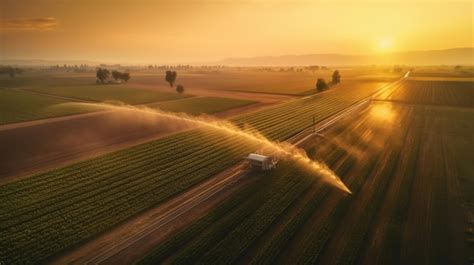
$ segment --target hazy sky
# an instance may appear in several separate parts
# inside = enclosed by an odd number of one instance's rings
[[[186,1],[132,0],[0,0],[1,58],[28,59],[83,59],[114,62],[136,62],[151,63],[211,61],[229,57],[321,53],[346,53],[355,54],[453,48],[458,47],[473,47],[473,2],[444,1],[436,0],[417,2],[407,0],[399,1],[286,1],[282,0],[216,1],[204,0]]]

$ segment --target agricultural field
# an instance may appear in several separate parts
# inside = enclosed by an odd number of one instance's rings
[[[33,87],[31,90],[37,92],[52,95],[97,102],[118,101],[128,104],[136,105],[137,104],[143,104],[162,101],[181,99],[187,97],[187,95],[181,95],[173,91],[167,92],[143,90],[144,89],[134,89],[121,84],[117,85],[111,85],[107,84],[107,85],[62,86]]]
[[[474,78],[474,67],[471,65],[460,65],[456,67],[452,66],[433,66],[415,67],[410,75],[414,77],[439,78]]]
[[[168,86],[164,90],[138,88],[133,85],[124,84],[112,85],[98,85],[93,82],[93,73],[69,73],[47,74],[29,74],[24,75],[13,78],[0,77],[0,124],[12,123],[72,115],[77,114],[102,110],[104,109],[98,106],[88,106],[77,104],[67,104],[71,102],[109,102],[114,104],[119,102],[134,105],[146,104],[150,106],[156,106],[164,110],[175,112],[184,112],[195,115],[200,114],[211,114],[229,110],[233,108],[242,107],[260,101],[257,96],[252,100],[247,97],[241,99],[238,95],[230,98],[213,93],[217,96],[202,96],[192,99],[193,95],[187,93],[180,95]]]
[[[473,82],[440,81],[417,81],[409,80],[404,86],[389,92],[385,93],[379,97],[384,100],[388,100],[398,102],[412,104],[435,105],[474,107],[474,95]]]
[[[0,244],[0,255],[5,263],[28,263],[48,260],[56,254],[72,247],[183,191],[240,160],[243,155],[256,148],[255,144],[249,143],[243,139],[203,128],[173,135],[97,158],[48,172],[35,175],[0,186],[0,235],[3,239]],[[348,90],[339,88],[327,93],[292,101],[278,105],[247,115],[236,117],[232,121],[239,126],[259,131],[271,139],[282,140],[292,136],[311,125],[314,119],[319,121],[351,105],[355,102],[377,91],[384,83],[374,82]],[[288,125],[282,127],[282,122]]]
[[[116,110],[91,113],[83,115],[63,117],[59,119],[38,121],[38,125],[15,127],[15,124],[10,124],[10,129],[0,129],[0,143],[3,151],[0,155],[2,162],[0,169],[0,180],[7,178],[13,178],[24,175],[32,171],[53,168],[59,164],[69,161],[73,161],[86,158],[99,152],[114,150],[118,147],[128,146],[194,127],[186,124],[170,124],[158,116],[144,116],[137,113]],[[174,112],[184,112],[191,115],[214,114],[224,117],[236,113],[240,113],[247,108],[252,108],[255,102],[251,101],[223,98],[191,97],[185,99],[152,104],[148,107]]]
[[[0,0],[0,105],[0,265],[63,264],[138,265],[172,264],[177,265],[380,265],[474,265],[474,46],[472,40],[472,3],[465,1],[428,1],[414,5],[404,1],[310,1],[266,0],[250,1],[185,0],[173,1],[127,0],[113,1]]]
[[[381,92],[367,108],[354,114],[306,141],[303,146],[311,159],[323,162],[337,174],[353,193],[347,195],[287,161],[281,161],[277,169],[268,173],[250,173],[252,179],[212,209],[148,250],[137,262],[144,264],[170,263],[185,264],[192,262],[207,264],[273,264],[277,263],[322,264],[408,264],[458,264],[470,259],[471,250],[474,183],[472,167],[467,159],[473,147],[474,119],[471,84],[466,82],[445,82],[404,80],[392,83],[377,81],[348,80],[323,93],[297,98],[256,111],[228,118],[236,127],[251,133],[257,132],[271,140],[282,141],[298,134],[316,122],[326,119],[377,92]],[[259,143],[205,126],[188,130],[67,166],[6,182],[0,188],[0,263],[19,263],[53,262],[69,251],[85,244],[90,240],[179,195],[242,160],[243,156],[259,148]],[[190,97],[177,100],[148,104],[149,107],[197,115],[246,106],[253,101],[207,97]],[[132,120],[149,120],[157,126],[156,115],[131,111]],[[29,95],[26,90],[4,90]],[[131,127],[130,132],[143,130]]]
[[[209,114],[216,113],[228,110],[235,108],[241,107],[256,103],[255,101],[234,99],[227,98],[205,97],[193,97],[185,99],[165,102],[156,103],[147,105],[147,106],[153,108],[157,108],[161,110],[173,112],[182,112],[193,115]]]
[[[404,105],[375,101],[367,110],[340,122],[306,144],[305,148],[314,160],[322,160],[341,177],[351,191],[352,195],[346,195],[320,183],[311,176],[284,163],[275,171],[261,176],[251,185],[239,191],[208,214],[172,236],[153,250],[141,260],[139,264],[155,264],[159,263],[184,264],[192,263],[207,264],[419,264],[463,264],[474,258],[472,248],[474,174],[469,155],[474,146],[474,110],[470,108],[441,107],[420,104]],[[404,84],[396,89],[406,88]]]
[[[97,111],[101,109],[100,107],[90,106],[83,106],[66,104],[67,100],[55,98],[34,94],[19,90],[5,89],[0,89],[0,125],[5,124],[46,118],[70,115],[88,112]]]
[[[309,90],[314,90],[316,77],[321,77],[329,81],[334,70],[326,69],[322,69],[314,71],[305,71],[299,72],[295,71],[287,72],[256,70],[243,70],[239,71],[235,70],[209,71],[191,71],[178,73],[178,77],[179,83],[183,84],[192,94],[194,90],[201,90],[203,89],[217,91],[227,91],[274,94],[289,95],[296,95],[307,94]],[[402,74],[394,74],[385,69],[359,68],[352,68],[349,67],[340,69],[341,74],[344,79],[350,83],[349,81],[383,81],[381,82],[393,81],[399,78]],[[165,90],[167,85],[162,83],[162,78],[163,72],[143,72],[130,81],[130,85],[150,87],[159,87]]]

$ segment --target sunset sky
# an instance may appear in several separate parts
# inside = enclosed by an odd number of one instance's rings
[[[193,1],[113,0],[77,0],[73,1],[49,0],[0,0],[1,59],[51,59],[55,60],[74,59],[115,62],[149,63],[206,62],[229,57],[264,56],[271,55],[325,53],[341,53],[350,54],[383,53],[402,51],[473,47],[473,2],[443,1],[434,0],[421,2],[407,1],[281,1],[219,1],[199,0]]]

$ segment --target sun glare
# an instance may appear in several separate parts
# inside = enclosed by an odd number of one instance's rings
[[[393,110],[390,105],[384,104],[377,104],[372,107],[371,106],[370,112],[371,116],[377,120],[381,121],[390,122],[394,119],[395,114]]]
[[[387,52],[391,50],[393,47],[393,40],[390,38],[385,38],[380,40],[378,45],[379,51],[383,52]]]

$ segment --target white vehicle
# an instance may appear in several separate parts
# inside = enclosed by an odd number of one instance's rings
[[[257,168],[263,170],[271,170],[275,168],[276,168],[277,160],[270,156],[261,155],[259,154],[252,153],[247,156],[247,160],[249,160],[251,165],[253,168]]]

